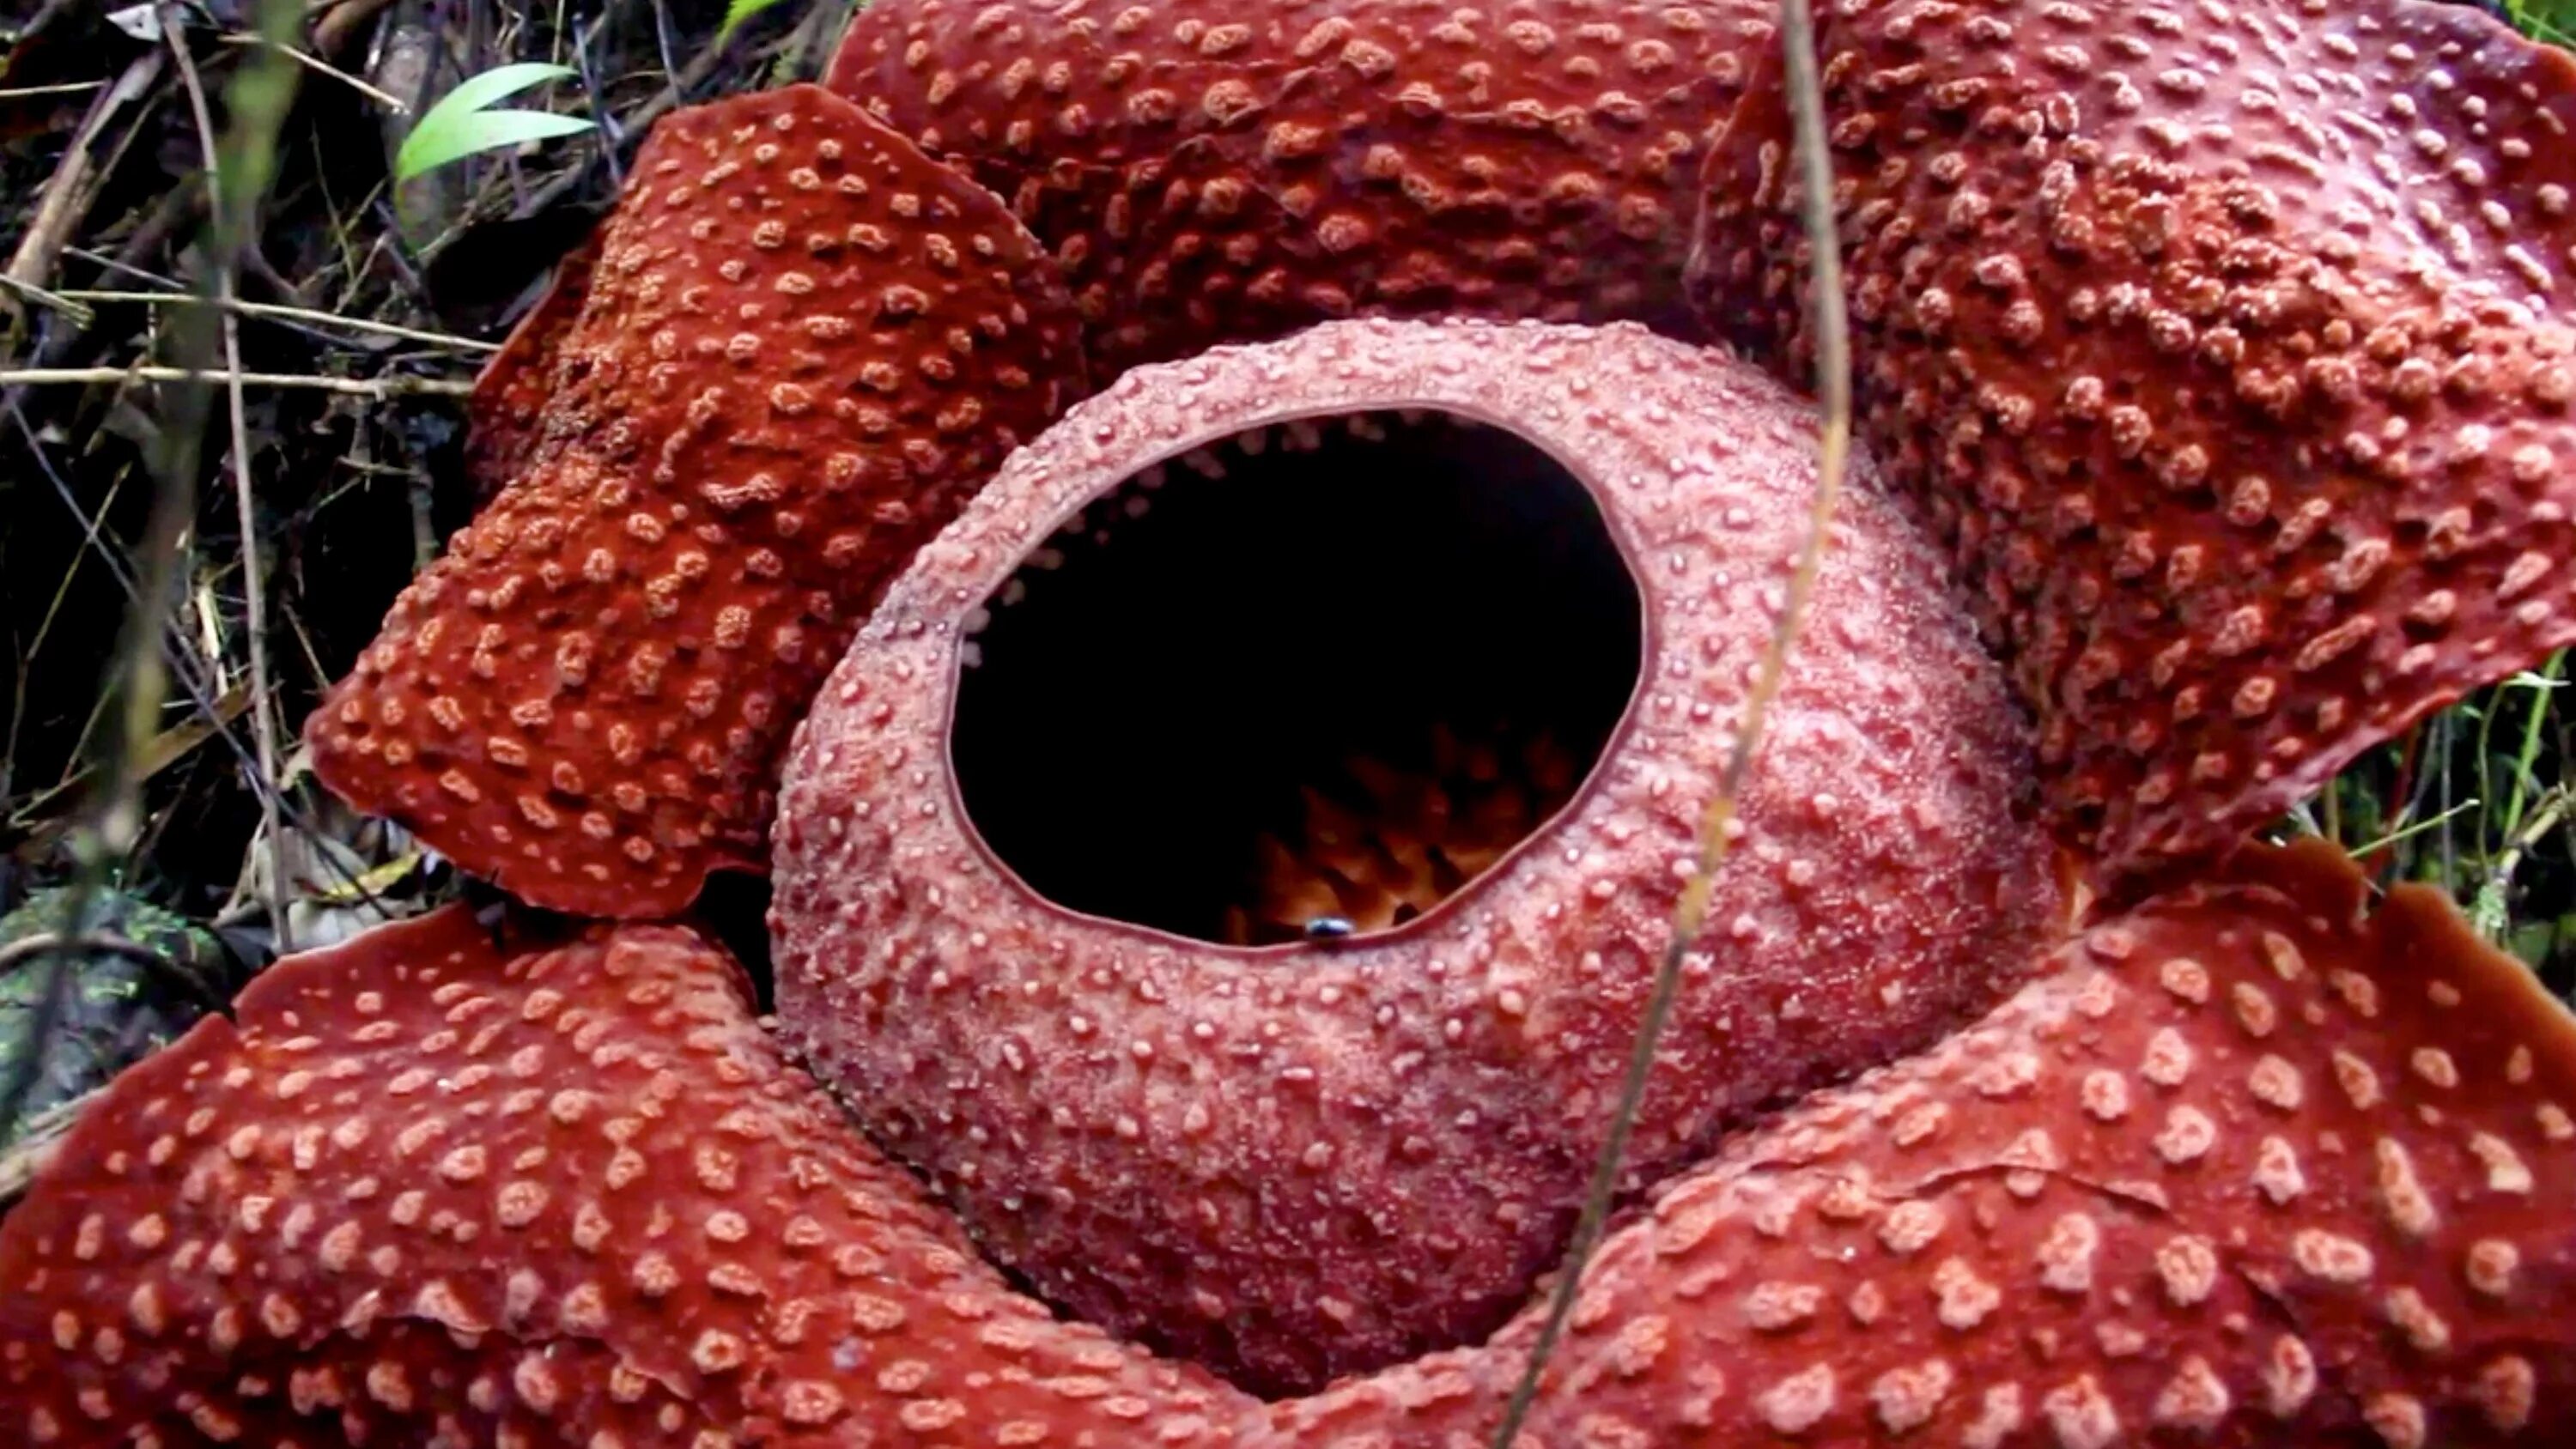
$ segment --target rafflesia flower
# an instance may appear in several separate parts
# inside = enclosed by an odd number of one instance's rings
[[[1643,1012],[1645,989],[1804,532],[1817,422],[1791,392],[1811,363],[1778,37],[1751,4],[885,4],[859,15],[829,79],[666,119],[602,235],[484,378],[474,467],[497,490],[309,727],[324,777],[529,902],[607,921],[445,911],[279,964],[237,1006],[123,1077],[0,1231],[0,1427],[30,1443],[1483,1445],[1497,1432]],[[1866,443],[1624,1162],[1623,1214],[1584,1275],[1520,1441],[1531,1445],[2563,1443],[2576,1422],[2576,1020],[2421,887],[2374,895],[2333,847],[2245,842],[2271,812],[2420,714],[2569,640],[2570,264],[2569,63],[2468,12],[2419,6],[1860,3],[1826,15],[1820,41]],[[776,1018],[684,911],[710,871],[772,869]]]

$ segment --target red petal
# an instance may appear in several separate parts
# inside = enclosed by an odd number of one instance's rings
[[[2477,942],[2444,897],[2409,886],[2364,920],[2365,884],[2339,852],[2313,842],[2287,851],[2258,847],[2234,876],[2163,896],[2059,953],[2060,971],[1939,1049],[1815,1098],[1658,1193],[1650,1216],[1616,1237],[1596,1260],[1533,1433],[1616,1442],[1879,1442],[2112,1444],[2197,1434],[2225,1443],[2337,1443],[2367,1422],[2389,1446],[2560,1442],[2576,1428],[2576,1169],[2576,1022],[2518,965]]]
[[[1141,1420],[1165,1426],[1242,1403],[1197,1373],[1149,1363],[1011,1293],[907,1180],[854,1137],[754,1024],[739,969],[687,931],[600,927],[561,948],[496,946],[492,929],[454,908],[273,967],[238,1002],[238,1025],[215,1018],[119,1081],[0,1230],[0,1433],[18,1444],[117,1444],[146,1429],[182,1441],[421,1443],[440,1432],[476,1443],[513,1428],[548,1443],[690,1443],[697,1430],[815,1442],[867,1427],[931,1438],[962,1423],[984,1443],[1031,1424],[1119,1439]]]
[[[1486,1347],[1433,1357],[1264,1410],[1193,1371],[1154,1363],[1007,1292],[907,1180],[849,1132],[750,1023],[738,971],[681,930],[607,927],[561,949],[504,951],[455,909],[281,964],[244,995],[239,1027],[215,1018],[119,1082],[0,1230],[0,1423],[29,1443],[124,1443],[128,1429],[282,1444],[319,1434],[397,1443],[516,1427],[554,1436],[870,1428],[903,1442],[1049,1431],[1066,1441],[1329,1444],[1482,1442],[1525,1353],[1535,1309]],[[2387,1444],[2558,1443],[2576,1430],[2576,1022],[2519,967],[2475,941],[2443,898],[2409,886],[2364,919],[2365,886],[2340,855],[2314,845],[2251,852],[2228,878],[2160,897],[2059,954],[2059,970],[1939,1049],[1807,1101],[1666,1186],[1597,1258],[1531,1429],[1543,1442],[2005,1442],[2004,1430],[2086,1445],[2198,1430],[2226,1443],[2322,1443],[2369,1427]]]
[[[1361,312],[1582,321],[1634,318],[1684,321],[1678,288],[1707,134],[1739,88],[1748,55],[1770,43],[1770,7],[1756,0],[1690,5],[1539,0],[1498,15],[1335,1],[1269,16],[1170,0],[1108,10],[915,2],[872,5],[854,18],[826,81],[935,154],[960,155],[1060,256],[1106,362],[1120,367]]]
[[[817,87],[799,86],[676,113],[658,126],[604,235],[577,321],[542,311],[486,382],[484,417],[504,419],[491,451],[526,470],[398,600],[380,637],[309,725],[323,779],[364,809],[396,816],[461,864],[537,904],[596,915],[664,915],[686,905],[709,870],[757,867],[778,749],[877,588],[1017,444],[1058,413],[1079,374],[1070,317],[1034,244],[989,197]]]
[[[1823,36],[1865,429],[1896,476],[1925,495],[2042,725],[2057,807],[2113,866],[2219,847],[2320,785],[2357,753],[2450,699],[2576,637],[2569,509],[2576,506],[2576,336],[2567,312],[2576,156],[2560,139],[2576,119],[2576,63],[2462,6],[2405,4],[2312,14],[2252,5],[2192,14],[2143,6],[1999,14],[1969,7],[1876,5],[1836,11]],[[1809,353],[1788,267],[1802,249],[1784,191],[1786,118],[1775,64],[1711,172],[1712,239],[1695,281],[1714,318],[1778,345],[1801,376]]]

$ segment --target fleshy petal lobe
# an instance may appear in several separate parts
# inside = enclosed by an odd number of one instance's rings
[[[1821,35],[1864,429],[1897,480],[1923,496],[2023,694],[2039,713],[2055,809],[2110,870],[2219,850],[2424,713],[2576,637],[2571,587],[2576,331],[2569,309],[2576,63],[2463,6],[1916,4],[1878,0],[1838,8]],[[1711,158],[1706,245],[1692,285],[1710,317],[1802,376],[1809,364],[1780,67],[1774,60]]]
[[[1010,1292],[912,1182],[854,1133],[750,1020],[740,971],[684,930],[622,926],[508,949],[455,908],[280,964],[220,1018],[119,1080],[0,1235],[0,1427],[30,1444],[347,1439],[687,1443],[700,1431],[791,1443],[1447,1444],[1489,1437],[1536,1326],[1534,1309],[1490,1340],[1264,1407],[1195,1370],[1154,1361]],[[1597,1258],[1530,1430],[1544,1442],[2123,1443],[2159,1434],[2234,1443],[2549,1444],[2576,1430],[2576,1022],[2430,892],[2409,886],[2373,911],[2349,861],[2311,844],[2247,851],[2228,875],[2154,899],[2058,952],[2047,975],[1943,1047],[1802,1102],[1661,1187]]]
[[[1507,320],[1687,322],[1677,287],[1695,208],[1692,187],[1712,130],[1773,33],[1769,6],[1754,0],[1629,0],[1414,7],[1351,0],[1253,8],[1222,0],[1167,0],[1102,9],[923,0],[868,7],[854,19],[826,82],[932,153],[960,156],[1061,258],[1102,360],[1116,368],[1351,315],[1478,316]]]
[[[870,1150],[756,1027],[741,970],[684,929],[598,927],[559,945],[496,946],[493,928],[453,908],[279,964],[240,998],[237,1023],[214,1019],[118,1082],[109,1103],[85,1115],[54,1171],[0,1230],[0,1436],[15,1444],[108,1444],[155,1433],[172,1442],[569,1443],[847,1442],[877,1426],[924,1444],[963,1422],[1006,1437],[1034,1423],[1114,1437],[1144,1418],[1165,1428],[1242,1402],[1195,1371],[1150,1363],[1010,1292],[904,1175]]]
[[[1044,258],[994,201],[817,87],[797,86],[674,114],[639,155],[635,183],[598,243],[586,289],[565,288],[516,338],[477,407],[518,476],[396,603],[383,632],[308,725],[319,773],[354,804],[398,817],[459,863],[537,904],[603,916],[662,915],[685,907],[711,869],[756,868],[780,746],[875,592],[1023,437],[1032,436],[1069,400],[1081,375],[1071,318]]]
[[[1939,1048],[1805,1101],[1668,1184],[1598,1255],[1528,1432],[1542,1443],[2088,1445],[2150,1443],[2465,1445],[2557,1443],[2576,1427],[2576,1131],[2576,1021],[2518,965],[2479,942],[2445,897],[2410,885],[2365,915],[2368,886],[2339,851],[2313,841],[2294,848],[2250,847],[2229,874],[2154,899],[2057,952],[2051,973]],[[1517,1372],[1536,1320],[1527,1315],[1488,1345],[1276,1408],[1277,1422],[1315,1444],[1378,1430],[1405,1444],[1491,1430],[1483,1410]]]

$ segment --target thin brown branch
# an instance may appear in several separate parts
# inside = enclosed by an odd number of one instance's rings
[[[47,954],[75,952],[113,954],[157,968],[169,964],[162,954],[128,938],[108,933],[95,932],[67,935],[56,932],[45,932],[26,936],[0,947],[0,976]]]
[[[279,809],[279,732],[269,678],[264,565],[258,530],[241,354],[234,268],[215,268],[210,300],[225,311],[220,324],[224,359],[240,565],[243,579],[244,617],[254,744],[260,777],[255,791],[272,860],[264,895],[280,952],[291,951],[286,897],[289,850]],[[167,22],[176,15],[165,9],[164,32],[180,75],[200,137],[208,187],[216,186],[220,175],[216,136],[204,90],[181,27]],[[291,47],[277,46],[285,55],[296,55]]]
[[[55,261],[89,207],[96,190],[97,140],[111,119],[148,90],[161,71],[162,54],[148,50],[141,53],[91,106],[44,188],[36,210],[4,270],[11,281],[40,289],[52,279]]]
[[[253,45],[273,49],[310,70],[345,84],[379,105],[399,115],[409,113],[410,107],[399,98],[314,56],[292,46],[278,44],[255,34],[227,34],[220,38],[225,44],[239,46]]]
[[[498,352],[500,344],[313,309],[235,299],[209,301],[193,293],[91,288],[61,290],[50,295],[69,303],[111,302],[156,305],[213,305],[238,315],[408,340],[461,351]]]
[[[94,321],[94,313],[80,302],[61,293],[0,273],[0,291],[63,313],[76,328],[86,329]]]
[[[1813,255],[1811,285],[1820,411],[1819,461],[1807,536],[1743,712],[1734,745],[1700,823],[1694,871],[1679,896],[1607,1135],[1543,1322],[1492,1442],[1496,1449],[1513,1449],[1580,1291],[1584,1271],[1603,1234],[1628,1144],[1678,988],[1687,949],[1703,928],[1717,873],[1726,861],[1733,819],[1762,739],[1767,715],[1783,683],[1826,550],[1848,461],[1852,416],[1849,340],[1834,205],[1832,161],[1826,138],[1810,0],[1782,0],[1782,34],[1799,169],[1803,227]]]
[[[617,118],[621,129],[613,138],[603,128],[600,145],[591,159],[607,159],[614,164],[610,151],[637,145],[663,115],[680,105],[715,73],[725,56],[725,47],[710,45],[703,48],[662,90],[634,111]],[[523,215],[537,215],[585,184],[588,161],[573,166],[536,189],[519,211]]]
[[[310,42],[314,52],[324,56],[336,56],[349,46],[390,5],[390,0],[326,0],[313,27]]]
[[[237,378],[244,387],[318,390],[382,400],[415,396],[468,397],[473,385],[468,380],[406,377],[352,378],[139,365],[130,367],[50,368],[0,370],[0,386],[31,385],[90,385],[123,382],[162,382],[229,383]]]
[[[17,87],[0,87],[0,101],[12,101],[56,95],[83,94],[104,88],[109,83],[102,81],[87,81]]]

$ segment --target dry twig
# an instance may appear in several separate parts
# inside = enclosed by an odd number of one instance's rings
[[[279,304],[219,299],[210,304],[237,315],[414,341],[460,351],[486,353],[498,351],[500,344],[341,314]],[[191,292],[84,288],[63,290],[50,294],[66,303],[102,302],[184,306],[209,304],[208,300]]]
[[[1703,926],[1717,872],[1726,861],[1730,826],[1762,738],[1767,713],[1782,686],[1829,539],[1849,454],[1852,408],[1848,328],[1835,223],[1831,156],[1827,146],[1809,0],[1782,0],[1782,39],[1794,124],[1803,222],[1813,254],[1812,291],[1821,418],[1818,468],[1807,537],[1742,714],[1732,752],[1700,824],[1694,872],[1681,891],[1602,1150],[1544,1319],[1492,1443],[1496,1449],[1513,1449],[1576,1300],[1585,1268],[1603,1235],[1631,1133],[1680,982],[1684,957]]]
[[[224,359],[240,565],[242,571],[251,717],[260,778],[256,792],[271,856],[265,899],[280,952],[291,950],[285,905],[289,848],[278,811],[278,726],[269,681],[264,565],[259,540],[241,354],[233,267],[217,266],[210,287],[213,302],[224,311],[220,323]],[[222,177],[212,119],[183,28],[175,23],[175,12],[165,6],[163,28],[198,128],[210,193],[220,188]],[[222,198],[213,195],[209,200],[220,211]],[[273,49],[295,56],[291,47],[278,46]]]
[[[221,38],[228,45],[258,45],[276,50],[308,69],[349,86],[375,103],[399,115],[409,113],[410,107],[402,100],[360,78],[290,45],[281,45],[262,36],[246,34],[228,34]]]
[[[416,396],[468,397],[473,390],[470,380],[394,376],[356,378],[139,365],[126,367],[0,369],[0,386],[31,385],[89,385],[129,381],[167,383],[228,383],[237,379],[245,387],[311,389],[383,400]]]
[[[147,91],[160,74],[161,52],[147,50],[130,63],[111,88],[94,101],[44,188],[40,204],[4,271],[9,281],[23,287],[42,288],[51,280],[55,261],[89,207],[98,159],[94,144],[110,120]]]

